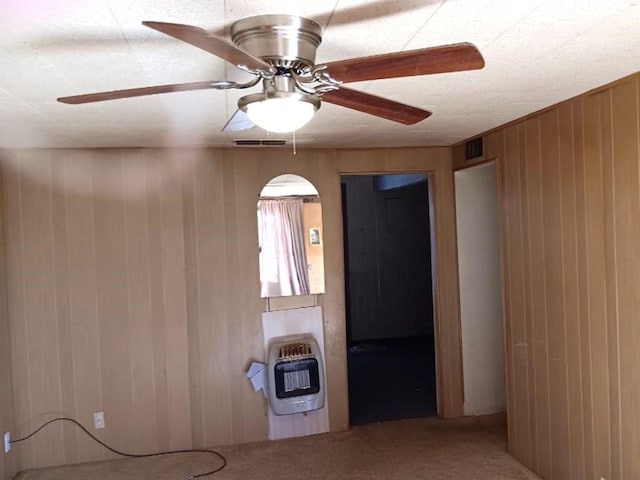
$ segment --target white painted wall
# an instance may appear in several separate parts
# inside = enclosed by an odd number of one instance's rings
[[[494,162],[455,172],[455,179],[459,274],[460,280],[460,294],[464,387],[464,415],[480,415],[500,412],[506,409],[502,312],[499,248],[496,169]]]

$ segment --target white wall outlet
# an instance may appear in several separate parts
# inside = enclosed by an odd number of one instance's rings
[[[94,428],[97,429],[104,429],[105,427],[105,423],[104,412],[98,412],[94,413]]]
[[[8,454],[11,449],[11,444],[10,433],[8,432],[7,431],[4,435],[4,452]]]

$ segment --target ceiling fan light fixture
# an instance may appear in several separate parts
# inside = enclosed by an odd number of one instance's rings
[[[295,131],[302,127],[311,120],[320,106],[320,100],[312,95],[290,92],[269,92],[265,94],[255,94],[242,97],[238,103],[239,108],[244,111],[252,122],[265,130],[276,133],[286,133]]]

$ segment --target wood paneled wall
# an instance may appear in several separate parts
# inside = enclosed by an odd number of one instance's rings
[[[437,234],[438,285],[436,290],[440,413],[445,416],[462,416],[462,385],[451,154],[448,148],[417,149],[299,151],[296,156],[289,149],[175,150],[84,150],[16,151],[2,164],[7,233],[8,285],[16,424],[17,433],[24,433],[56,414],[72,415],[91,427],[93,411],[105,411],[107,428],[98,435],[117,448],[137,452],[249,442],[268,438],[265,398],[253,391],[243,374],[252,360],[264,360],[261,318],[265,303],[259,296],[256,204],[260,190],[272,178],[285,172],[303,175],[317,187],[322,201],[326,293],[316,298],[324,313],[325,346],[330,428],[335,431],[348,428],[344,283],[340,173],[432,172]],[[18,450],[20,468],[102,459],[104,453],[69,425],[54,425]]]
[[[16,151],[2,164],[7,246],[7,271],[15,409],[15,436],[24,435],[50,418],[61,415],[74,417],[92,429],[94,412],[105,411],[106,429],[95,433],[106,442],[124,451],[142,452],[189,447],[191,441],[182,208],[180,185],[174,170],[178,164],[167,152],[137,150],[131,151],[104,150],[100,151]],[[15,446],[21,468],[94,460],[106,457],[103,449],[85,437],[74,425],[57,423],[49,427],[27,442]]]
[[[295,173],[308,179],[318,189],[322,203],[326,293],[317,297],[325,315],[325,345],[330,426],[333,431],[348,428],[343,250],[340,173],[368,173],[414,171],[433,171],[439,189],[436,195],[441,247],[439,258],[443,266],[440,307],[442,350],[440,365],[443,385],[441,411],[446,416],[462,415],[462,385],[460,361],[457,280],[448,275],[449,270],[456,272],[455,251],[450,249],[453,224],[448,222],[452,191],[451,159],[448,149],[350,150],[343,151],[321,150],[303,151],[294,156],[290,150],[246,150],[206,151],[206,157],[196,163],[184,186],[185,233],[187,257],[189,322],[193,433],[195,446],[262,440],[266,438],[266,405],[261,397],[252,392],[242,374],[252,360],[263,360],[262,334],[260,325],[263,302],[259,297],[256,204],[260,190],[271,178],[284,173]],[[220,385],[231,386],[221,390]]]
[[[618,480],[640,478],[640,266],[640,143],[639,100],[640,76],[636,75],[494,132],[485,137],[486,158],[497,157],[499,173],[508,389],[509,444],[512,454],[546,479],[569,480],[595,479]]]
[[[5,244],[3,213],[1,206],[1,194],[2,186],[0,181],[0,438],[2,438],[5,432],[15,432],[12,374],[10,348],[11,350],[9,326],[9,320],[6,291]],[[17,464],[14,453],[5,456],[3,447],[0,448],[0,480],[11,480],[17,471]],[[0,160],[3,154],[0,150]],[[2,439],[0,445],[3,445]]]

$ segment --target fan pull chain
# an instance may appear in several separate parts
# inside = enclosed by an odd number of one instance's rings
[[[295,155],[297,154],[296,147],[296,133],[294,129],[293,134],[293,154]]]

